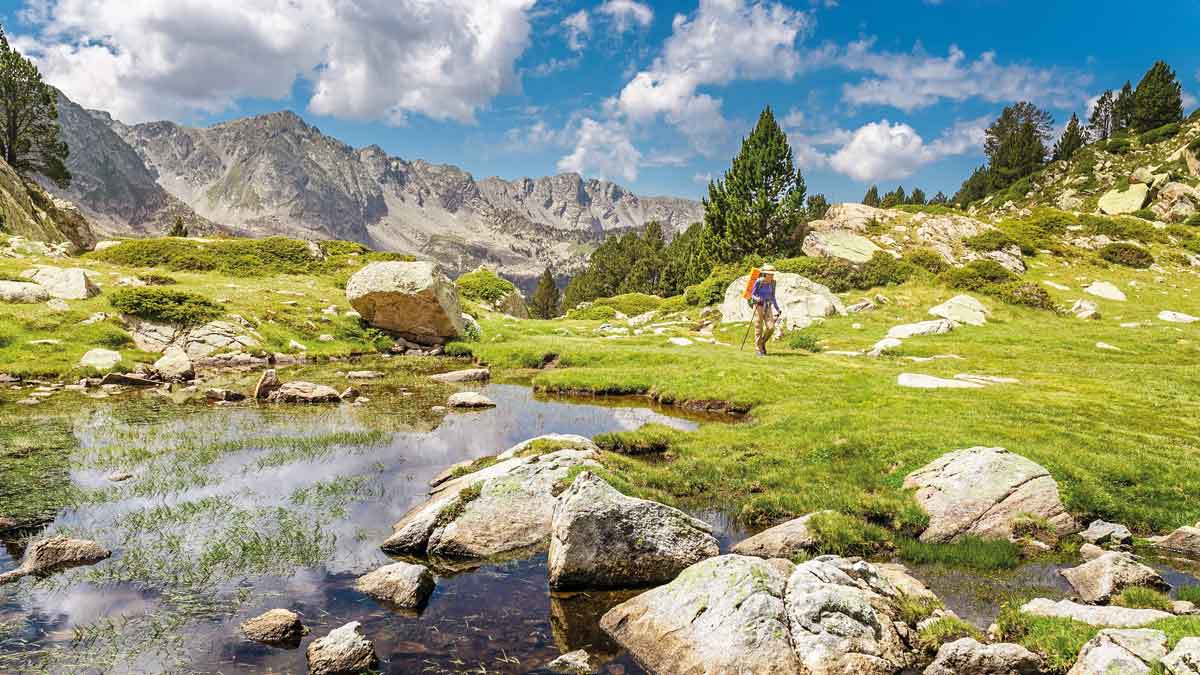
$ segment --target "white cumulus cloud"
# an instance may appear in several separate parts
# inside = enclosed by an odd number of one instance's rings
[[[577,52],[582,50],[586,44],[587,39],[591,33],[590,17],[586,10],[580,10],[564,18],[562,24],[566,32],[566,39],[568,47],[573,51]]]
[[[614,29],[620,34],[635,26],[646,28],[652,23],[654,15],[653,11],[648,5],[632,0],[607,0],[595,10],[599,13],[607,16],[612,20]]]
[[[590,118],[582,118],[576,133],[574,150],[568,155],[560,159],[557,166],[560,171],[592,175],[613,179],[619,178],[632,183],[637,178],[642,155],[633,144],[626,129],[618,123],[611,121],[600,121]]]
[[[37,63],[47,80],[84,105],[103,108],[127,122],[224,110],[246,97],[286,99],[297,80],[308,80],[313,92],[308,104],[313,113],[352,119],[381,119],[401,124],[409,113],[469,123],[496,95],[520,87],[513,65],[529,44],[529,12],[535,0],[141,0],[134,2],[96,2],[92,0],[40,0],[23,17],[33,20],[33,33],[14,37],[14,43]]]
[[[852,133],[848,141],[827,159],[830,167],[856,180],[866,182],[905,178],[923,166],[950,156],[965,154],[981,147],[986,119],[959,121],[929,144],[910,126],[904,123],[892,123],[885,119],[864,125]]]

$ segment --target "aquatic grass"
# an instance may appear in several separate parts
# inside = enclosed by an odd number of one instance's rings
[[[1154,589],[1134,586],[1126,588],[1109,602],[1110,604],[1123,607],[1134,608],[1156,609],[1171,612],[1171,599],[1165,594]]]
[[[914,539],[901,539],[897,546],[897,553],[900,559],[910,564],[931,564],[979,570],[994,570],[1015,569],[1021,562],[1021,550],[1018,545],[1004,539],[991,539],[969,536],[950,543],[934,543],[924,542]]]
[[[809,522],[809,528],[816,541],[814,548],[821,553],[843,556],[871,556],[891,546],[891,536],[882,528],[855,517],[835,512],[818,513]]]
[[[985,638],[980,630],[973,625],[959,618],[946,616],[931,622],[918,631],[917,642],[921,649],[929,653],[936,652],[941,645],[963,638],[973,638],[981,642],[985,641]]]
[[[1194,584],[1192,585],[1180,586],[1175,589],[1176,599],[1195,603],[1200,605],[1200,584]]]
[[[895,602],[900,620],[909,625],[913,626],[930,617],[935,611],[943,608],[943,604],[937,597],[919,596],[902,593]]]
[[[1004,605],[996,621],[1000,636],[1005,641],[1018,643],[1043,657],[1043,668],[1046,673],[1066,674],[1073,666],[1082,647],[1102,629],[1071,619],[1040,617],[1020,613],[1018,603],[1013,602]]]
[[[374,473],[344,476],[317,482],[305,487],[299,488],[291,494],[288,501],[297,506],[303,506],[325,514],[328,518],[339,519],[344,518],[348,516],[347,506],[353,502],[382,498],[384,489],[380,486],[371,483],[384,468],[382,464],[377,463],[373,467]]]
[[[647,424],[635,430],[603,433],[595,436],[593,440],[599,447],[607,451],[631,456],[666,453],[670,448],[674,440],[681,432],[668,426],[657,424]]]
[[[0,421],[0,516],[7,516],[21,522],[35,522],[52,517],[62,507],[75,502],[80,492],[70,479],[70,456],[77,446],[70,419],[65,415],[44,416],[38,415],[29,416],[1,415]]]

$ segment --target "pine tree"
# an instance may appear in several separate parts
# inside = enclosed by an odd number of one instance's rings
[[[558,316],[560,295],[551,270],[546,268],[540,278],[531,300],[530,313],[534,318],[545,319],[550,319]]]
[[[907,203],[907,196],[903,186],[899,186],[893,191],[885,194],[880,204],[881,208],[890,208]]]
[[[919,188],[914,188],[913,192],[909,195],[908,203],[915,205],[926,205],[926,196],[923,190]]]
[[[189,236],[189,232],[181,216],[176,215],[172,225],[167,234],[168,237],[183,237],[185,238]]]
[[[868,206],[875,207],[879,207],[881,202],[877,186],[873,184],[868,190],[864,196],[861,203]]]
[[[1000,117],[985,131],[985,153],[989,160],[988,172],[990,176],[992,189],[1004,188],[1016,181],[1033,173],[1043,164],[1048,153],[1046,143],[1049,138],[1053,124],[1053,119],[1049,112],[1040,109],[1030,102],[1021,102],[1005,107]]]
[[[1133,95],[1132,116],[1132,126],[1138,133],[1183,120],[1182,90],[1175,73],[1165,62],[1160,60],[1150,68],[1139,83]]]
[[[1086,144],[1086,138],[1083,130],[1079,122],[1077,115],[1073,114],[1063,134],[1057,142],[1053,151],[1053,160],[1069,160],[1074,154],[1078,150]]]
[[[953,203],[963,208],[976,201],[986,196],[991,188],[992,178],[987,165],[976,168],[968,178],[963,183],[953,198]]]
[[[806,220],[810,221],[823,219],[831,205],[823,194],[815,194],[807,197],[806,204]]]
[[[748,255],[775,256],[794,253],[804,238],[806,186],[801,171],[795,167],[792,151],[769,106],[763,110],[753,131],[743,142],[738,154],[733,158],[731,167],[722,178],[710,184],[708,197],[704,200],[706,232],[705,247],[719,263],[736,261]]]
[[[946,205],[949,201],[946,195],[942,191],[938,191],[932,199],[928,203],[931,205]]]
[[[1089,118],[1088,135],[1091,141],[1106,140],[1113,132],[1114,101],[1112,90],[1106,90],[1098,99]]]
[[[65,164],[69,151],[66,143],[60,140],[57,107],[57,91],[43,82],[40,73],[34,64],[11,47],[4,32],[0,26],[0,154],[11,167],[22,173],[40,173],[64,188],[70,185],[71,175]]]
[[[1131,84],[1128,80],[1123,86],[1119,93],[1114,100],[1113,109],[1111,133],[1115,134],[1120,131],[1130,128],[1132,124],[1135,101],[1133,89]]]

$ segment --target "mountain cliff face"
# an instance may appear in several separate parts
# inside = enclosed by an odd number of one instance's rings
[[[127,126],[100,112],[83,110],[68,101],[62,105],[62,123],[71,151],[69,166],[77,180],[66,194],[107,232],[161,233],[177,213],[186,213],[186,220],[243,236],[281,235],[318,239],[337,238],[361,242],[378,249],[403,251],[435,259],[457,274],[485,264],[519,282],[531,282],[548,265],[561,275],[581,267],[591,249],[608,235],[642,227],[649,220],[659,220],[671,234],[703,218],[700,202],[676,198],[640,197],[615,184],[570,174],[512,181],[493,178],[478,181],[458,167],[392,157],[377,146],[356,149],[324,134],[289,111],[230,121],[199,130],[165,121]]]

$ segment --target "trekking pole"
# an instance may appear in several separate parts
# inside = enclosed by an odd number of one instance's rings
[[[743,351],[746,342],[749,334],[753,325],[753,317],[748,325],[741,344],[739,351]]]

